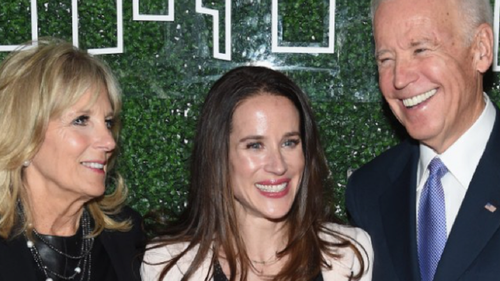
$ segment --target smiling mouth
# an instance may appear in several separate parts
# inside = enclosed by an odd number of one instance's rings
[[[92,162],[81,162],[82,165],[90,168],[95,169],[104,170],[104,164],[100,163]]]
[[[277,185],[271,185],[255,184],[256,187],[260,190],[264,192],[271,193],[275,193],[283,191],[287,186],[289,182],[285,182]]]
[[[426,101],[436,94],[437,90],[438,89],[433,89],[431,90],[426,92],[422,94],[415,96],[411,98],[401,100],[406,108],[411,108],[416,106]]]

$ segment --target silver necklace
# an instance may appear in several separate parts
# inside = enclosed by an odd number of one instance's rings
[[[27,245],[33,257],[35,262],[39,268],[44,274],[46,278],[46,281],[53,281],[53,276],[65,280],[75,280],[77,276],[81,273],[80,281],[84,281],[85,274],[81,274],[83,272],[87,272],[87,281],[90,281],[91,269],[91,253],[93,246],[94,238],[90,238],[87,236],[91,233],[90,216],[86,210],[84,209],[80,223],[81,223],[82,233],[82,240],[80,254],[76,256],[68,254],[54,246],[34,229],[33,232],[37,238],[39,240],[56,253],[70,259],[78,261],[73,273],[68,276],[66,276],[54,271],[44,264],[43,259],[36,247],[34,242],[28,239],[28,238],[25,232],[24,235],[27,241]]]

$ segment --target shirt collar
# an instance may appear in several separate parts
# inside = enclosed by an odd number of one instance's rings
[[[496,114],[495,108],[487,95],[483,94],[486,105],[482,113],[472,126],[453,144],[443,153],[439,157],[445,165],[450,173],[466,188],[468,187],[476,168],[483,153],[494,125]],[[438,154],[432,149],[420,143],[420,151],[419,170],[417,177],[418,186],[431,160]],[[475,149],[470,149],[472,147]]]

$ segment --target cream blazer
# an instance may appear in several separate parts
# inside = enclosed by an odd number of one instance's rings
[[[180,243],[167,246],[146,251],[141,268],[142,281],[157,281],[164,264],[158,265],[151,265],[159,262],[163,262],[170,259],[187,247],[187,243]],[[326,224],[328,228],[343,234],[347,238],[351,240],[355,243],[362,254],[365,265],[365,270],[361,281],[371,281],[374,255],[370,238],[366,232],[359,228],[335,224]],[[351,272],[358,273],[360,264],[355,257],[354,253],[348,249],[344,248],[340,252],[344,255],[339,259],[333,259],[326,257],[328,261],[332,266],[332,270],[323,270],[322,274],[324,281],[350,281]],[[190,265],[192,260],[199,247],[195,247],[180,259],[176,266],[175,265],[161,281],[176,281],[181,280]],[[201,266],[192,276],[191,280],[196,281],[205,279],[210,269],[210,257],[207,257]],[[328,236],[330,240],[334,237]]]

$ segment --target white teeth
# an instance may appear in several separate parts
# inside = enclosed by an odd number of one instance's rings
[[[269,185],[255,184],[256,187],[262,191],[267,192],[280,192],[285,189],[288,184],[288,182],[284,182],[284,183],[277,185]]]
[[[82,166],[83,164],[84,166],[96,169],[103,169],[104,167],[104,165],[99,163],[91,162],[82,162]]]
[[[407,108],[416,106],[417,105],[427,100],[434,95],[438,91],[435,89],[429,91],[414,97],[406,99],[403,100],[403,103]]]

